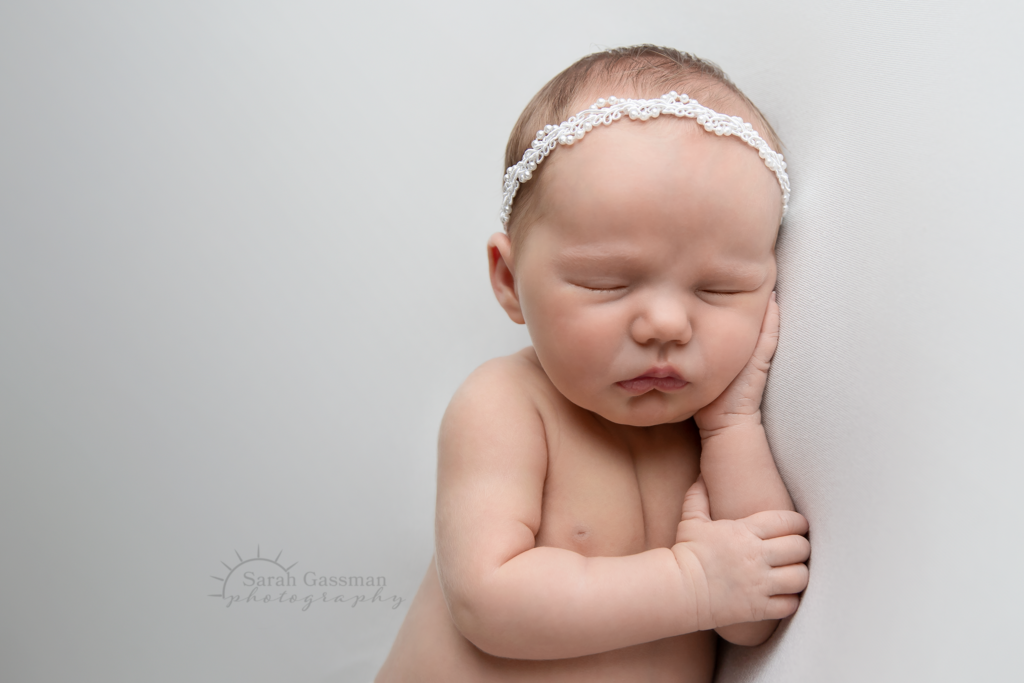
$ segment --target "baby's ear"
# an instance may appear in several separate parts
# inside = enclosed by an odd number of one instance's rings
[[[513,270],[514,263],[511,257],[511,243],[507,235],[503,233],[494,233],[487,242],[489,274],[493,290],[498,301],[513,322],[520,324],[525,323],[516,289]]]

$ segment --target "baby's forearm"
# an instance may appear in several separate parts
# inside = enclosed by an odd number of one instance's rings
[[[758,418],[756,423],[741,423],[711,432],[701,432],[702,442],[701,469],[708,491],[712,519],[741,519],[754,513],[769,510],[793,510],[794,506],[775,464],[763,427]],[[751,646],[761,644],[774,632],[778,622],[774,620],[736,624],[717,629],[719,635],[732,643]]]
[[[763,427],[758,420],[733,425],[711,432],[701,431],[702,448],[701,469],[708,491],[712,519],[741,519],[757,512],[769,510],[793,510],[794,506],[775,464]]]
[[[447,592],[453,620],[464,636],[488,654],[517,659],[559,659],[593,654],[698,630],[696,597],[693,585],[682,577],[680,567],[671,549],[661,548],[623,557],[586,557],[561,548],[538,547],[519,554],[470,586],[454,586]]]

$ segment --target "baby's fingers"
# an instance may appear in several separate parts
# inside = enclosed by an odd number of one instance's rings
[[[804,536],[788,535],[765,540],[761,547],[765,561],[772,567],[782,567],[788,565],[806,562],[810,554],[810,543]]]
[[[796,594],[801,592],[807,587],[808,579],[808,568],[803,564],[794,564],[783,567],[772,568],[769,573],[769,591],[774,595]]]
[[[706,486],[701,473],[684,495],[681,518],[684,522],[695,519],[702,521],[710,521],[710,507]]]
[[[763,619],[767,620],[780,619],[790,616],[795,613],[799,604],[799,597],[795,595],[776,595],[769,598]]]
[[[776,350],[779,338],[780,318],[779,307],[776,301],[775,291],[773,291],[770,298],[762,323],[759,337],[752,357],[763,367],[758,368],[763,370],[770,362]]]
[[[808,532],[808,524],[806,518],[802,515],[794,511],[782,510],[775,510],[756,513],[742,520],[752,532],[762,539],[776,538],[782,536],[797,535],[802,536]]]

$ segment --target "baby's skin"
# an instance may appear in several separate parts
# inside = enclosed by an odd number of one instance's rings
[[[377,682],[532,681],[711,681],[717,635],[743,645],[759,644],[771,635],[779,619],[793,614],[807,582],[807,522],[794,508],[775,466],[761,423],[760,404],[779,329],[774,248],[781,207],[779,184],[757,155],[741,141],[707,134],[690,121],[619,122],[551,155],[537,191],[534,222],[515,252],[506,234],[492,235],[488,248],[492,287],[511,320],[528,326],[533,346],[483,364],[461,386],[446,411],[439,437],[436,552]]]

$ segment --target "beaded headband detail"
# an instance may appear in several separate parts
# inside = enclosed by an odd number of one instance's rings
[[[783,155],[774,151],[750,125],[738,117],[719,114],[685,95],[672,91],[657,99],[625,99],[614,97],[600,99],[590,107],[557,126],[547,125],[539,132],[520,162],[508,168],[505,174],[502,207],[500,218],[503,225],[509,222],[512,203],[520,185],[530,179],[540,163],[559,145],[572,145],[599,124],[609,125],[626,114],[631,119],[644,121],[664,114],[695,119],[707,131],[720,136],[736,136],[758,151],[766,166],[775,173],[782,191],[783,217],[787,213],[790,194],[790,184]]]

